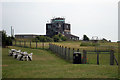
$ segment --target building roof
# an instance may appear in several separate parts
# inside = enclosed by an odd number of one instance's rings
[[[15,36],[40,36],[42,35],[34,34],[15,34]],[[44,35],[43,34],[43,36],[44,36]]]

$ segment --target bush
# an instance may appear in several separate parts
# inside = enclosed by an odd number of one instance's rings
[[[40,36],[39,39],[40,42],[46,42],[47,41],[45,37],[46,36]]]
[[[57,35],[56,35],[53,37],[54,41],[55,42],[59,42],[60,40],[59,36]]]
[[[62,36],[61,39],[62,41],[66,41],[68,39],[64,36]]]
[[[53,39],[49,37],[46,37],[47,42],[53,42]]]
[[[63,35],[60,33],[57,35],[53,36],[53,38],[54,42],[65,41],[68,39]]]
[[[42,42],[53,42],[53,39],[49,37],[45,36],[38,36],[31,41],[35,42],[37,41],[38,43],[39,41]]]

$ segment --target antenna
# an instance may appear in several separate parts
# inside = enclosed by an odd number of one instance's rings
[[[14,37],[14,30],[13,28],[13,32],[12,36]]]
[[[11,27],[11,37],[12,35],[12,25]]]

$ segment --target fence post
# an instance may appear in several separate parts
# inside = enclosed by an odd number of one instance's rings
[[[74,52],[74,47],[73,49],[73,54]]]
[[[53,45],[53,53],[54,51],[54,43]]]
[[[30,49],[31,47],[31,40],[30,42]]]
[[[68,61],[70,58],[70,48],[68,48]]]
[[[64,49],[63,51],[64,47],[62,45],[61,50],[61,54],[63,59],[64,57]]]
[[[15,41],[15,47],[16,45],[16,39]]]
[[[43,50],[44,48],[44,42],[42,42]]]
[[[72,58],[73,58],[74,48],[73,49]],[[71,60],[73,61],[73,59]]]
[[[83,64],[86,64],[86,54],[87,54],[86,50],[83,50]]]
[[[20,45],[20,40],[19,42],[19,47]]]
[[[57,47],[57,55],[59,53],[58,50],[58,44]]]
[[[51,48],[54,53],[53,49],[53,45],[52,43],[52,48]]]
[[[20,42],[20,48],[21,46],[21,40]]]
[[[77,52],[79,52],[79,49],[77,49]]]
[[[56,52],[56,44],[55,46],[55,54]]]
[[[61,46],[59,46],[59,53],[60,51],[59,55],[61,56]]]
[[[24,46],[25,48],[25,43],[26,43],[24,40]]]
[[[50,42],[49,44],[49,50],[50,48]]]
[[[58,44],[58,55],[60,55],[60,46]]]
[[[51,44],[51,51],[53,47],[53,44]]]
[[[55,45],[55,51],[57,55],[57,45]]]
[[[114,65],[114,51],[112,49],[110,52],[110,65]]]
[[[36,42],[36,50],[37,48],[37,40]]]
[[[66,59],[66,55],[67,49],[66,51],[67,47],[65,47],[65,54],[64,58]]]
[[[74,48],[73,48],[73,53],[72,54],[74,53]],[[72,55],[73,56],[73,55]]]
[[[99,66],[99,52],[97,50],[97,63]]]
[[[59,52],[59,46],[57,44],[57,55]]]

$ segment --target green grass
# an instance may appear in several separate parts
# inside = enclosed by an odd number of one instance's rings
[[[49,50],[35,49],[26,48],[16,47],[11,47],[9,48],[21,49],[23,51],[27,51],[28,53],[33,52],[33,61],[19,61],[15,59],[11,58],[13,57],[8,56],[8,48],[3,48],[2,51],[2,66],[3,64],[2,71],[2,77],[5,78],[117,78],[118,76],[118,66],[114,65],[113,66],[107,65],[103,65],[85,64],[72,64],[60,58],[50,51]]]

